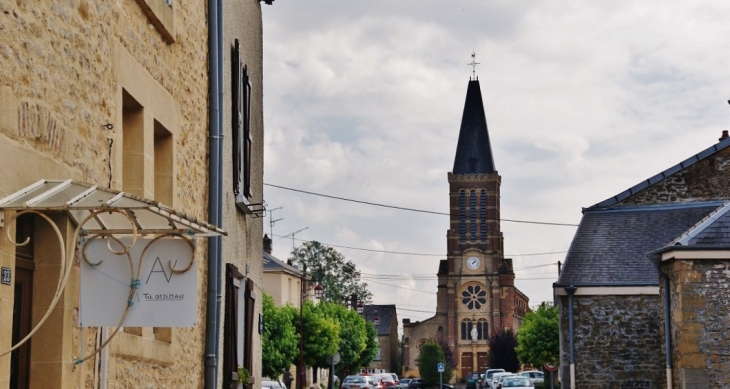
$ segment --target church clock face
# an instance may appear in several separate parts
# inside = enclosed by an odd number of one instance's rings
[[[473,257],[469,257],[466,262],[468,268],[472,270],[474,270],[478,268],[480,264],[480,261],[478,257],[471,256]]]

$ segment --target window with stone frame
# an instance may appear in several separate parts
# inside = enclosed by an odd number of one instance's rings
[[[471,331],[473,327],[473,322],[469,319],[463,319],[461,322],[461,326],[460,330],[461,334],[461,340],[467,340],[471,339]]]

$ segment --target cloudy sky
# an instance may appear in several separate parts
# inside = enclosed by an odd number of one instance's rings
[[[471,54],[474,50],[496,166],[502,178],[501,206],[503,219],[578,224],[582,209],[614,195],[716,143],[723,129],[730,127],[730,23],[730,1],[622,1],[600,2],[577,1],[393,0],[276,0],[272,6],[264,5],[265,183],[338,197],[445,213],[449,211],[447,174],[452,168],[467,85],[472,72]],[[278,222],[274,224],[274,256],[286,260],[292,248],[292,238],[280,238],[296,231],[294,245],[308,239],[330,244],[358,266],[374,295],[374,303],[397,304],[399,317],[420,320],[430,317],[435,308],[436,274],[439,259],[445,258],[448,216],[403,211],[331,199],[265,185],[265,199]],[[518,287],[530,297],[531,306],[552,299],[551,285],[557,278],[557,261],[563,261],[576,227],[502,222],[506,257],[513,257]],[[264,232],[271,233],[267,215]]]

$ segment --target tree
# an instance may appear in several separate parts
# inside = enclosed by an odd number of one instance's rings
[[[442,350],[444,354],[445,363],[449,365],[452,369],[456,369],[458,365],[457,359],[453,349],[449,345],[447,341],[442,337],[438,342],[438,343]]]
[[[426,386],[432,387],[434,386],[438,386],[439,380],[438,363],[444,363],[444,371],[441,378],[444,382],[449,382],[453,375],[453,369],[446,361],[444,353],[441,347],[436,341],[431,339],[423,343],[420,347],[419,355],[416,362],[419,367],[419,373]]]
[[[332,248],[315,241],[310,241],[303,244],[292,252],[291,263],[295,265],[306,264],[308,274],[324,285],[324,300],[332,302],[341,303],[348,301],[351,294],[356,293],[360,302],[369,303],[372,298],[372,293],[367,289],[368,285],[360,280],[361,274],[352,262],[345,259],[343,255]]]
[[[517,351],[519,359],[525,364],[529,364],[539,368],[545,363],[557,365],[559,358],[559,315],[558,308],[547,302],[543,302],[535,311],[526,314],[522,325],[517,335],[518,346]]]
[[[337,344],[338,353],[340,354],[340,361],[336,366],[337,375],[342,379],[346,374],[357,371],[363,366],[368,364],[375,355],[377,348],[377,339],[373,350],[372,340],[373,332],[376,339],[377,335],[373,326],[365,321],[355,310],[346,308],[341,304],[322,302],[317,307],[324,316],[336,322],[339,327],[339,340]],[[316,367],[329,368],[330,366],[323,360]],[[368,327],[373,327],[371,332]]]
[[[307,300],[302,307],[302,314],[304,338],[303,345],[303,355],[305,366],[316,366],[322,362],[325,358],[332,355],[337,352],[340,334],[340,327],[338,323],[330,317],[326,317],[322,310],[318,306]],[[299,316],[297,315],[292,322],[299,328]]]
[[[298,312],[292,306],[276,307],[272,298],[264,292],[263,297],[263,321],[262,346],[262,374],[267,377],[274,378],[278,377],[283,370],[288,370],[298,354],[298,333],[297,329],[293,324],[295,317],[298,321]]]
[[[517,345],[517,341],[515,336],[511,329],[494,330],[488,340],[489,348],[489,364],[490,368],[502,368],[506,371],[515,372],[520,370],[520,364],[517,355],[516,349]]]

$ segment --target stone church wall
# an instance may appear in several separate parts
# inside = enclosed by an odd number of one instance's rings
[[[409,319],[404,319],[403,323],[404,331],[404,349],[402,377],[420,377],[419,369],[416,360],[419,354],[420,345],[428,339],[435,339],[435,334],[439,334],[439,328],[444,337],[446,337],[446,315],[438,315],[427,320],[420,322],[411,323]]]
[[[728,336],[730,304],[730,260],[714,260],[698,259],[696,260],[674,260],[662,264],[662,271],[670,277],[671,329],[673,376],[673,386],[680,388],[692,388],[696,387],[711,388],[730,387],[730,356],[730,340]],[[661,293],[664,293],[663,283],[661,283]]]
[[[576,381],[581,389],[600,388],[647,388],[658,389],[664,387],[664,367],[663,339],[660,332],[659,323],[661,300],[659,295],[609,296],[590,296],[576,295],[573,299],[574,337]],[[560,315],[561,356],[560,367],[563,387],[569,387],[569,376],[568,297],[562,296]]]
[[[622,201],[619,205],[629,205],[663,203],[673,203],[687,201],[723,199],[730,198],[730,148],[726,148],[718,153],[662,180],[648,188]]]

